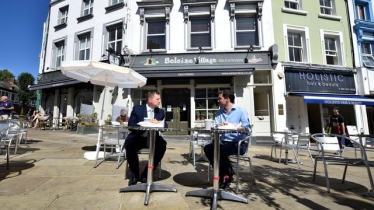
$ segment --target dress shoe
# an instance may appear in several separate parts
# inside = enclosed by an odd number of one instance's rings
[[[224,176],[224,178],[220,180],[219,184],[219,188],[224,189],[233,181],[233,177],[231,176]]]
[[[147,183],[147,178],[141,178],[141,183]]]
[[[138,180],[138,178],[131,178],[128,183],[128,186],[135,185],[137,184]]]

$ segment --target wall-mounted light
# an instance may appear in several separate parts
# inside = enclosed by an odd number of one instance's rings
[[[154,52],[153,53],[152,49],[149,49],[150,56],[151,57],[147,58],[146,62],[148,63],[146,64],[152,64],[152,59]]]
[[[195,64],[199,64],[200,55],[202,51],[202,49],[203,48],[199,47],[199,51],[198,55],[195,59]]]
[[[245,56],[244,63],[248,63],[249,62],[248,57],[249,51],[251,51],[252,53],[253,49],[253,45],[250,45],[249,49],[247,51],[246,58]]]

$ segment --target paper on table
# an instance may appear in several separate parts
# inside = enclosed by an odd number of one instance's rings
[[[139,122],[138,125],[140,125],[142,127],[164,127],[164,121],[160,121],[157,123],[146,122],[142,121],[144,122]]]
[[[235,130],[237,130],[241,128],[241,121],[239,124],[235,125],[231,123],[228,123],[228,125],[220,126],[216,128],[220,129]]]

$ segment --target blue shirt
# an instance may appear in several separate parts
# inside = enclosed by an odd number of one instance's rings
[[[0,107],[7,108],[15,107],[14,106],[12,102],[8,100],[9,101],[3,102],[1,100],[0,105]],[[14,110],[0,110],[0,115],[8,115]]]
[[[230,123],[237,124],[241,123],[241,126],[245,128],[249,133],[251,132],[251,128],[249,118],[246,110],[243,108],[236,105],[233,105],[233,106],[230,112],[228,114],[224,108],[220,108],[217,113],[215,119],[215,120],[212,126],[215,127],[215,126],[224,122],[228,122]],[[238,133],[227,133],[221,135],[221,143],[222,141],[231,142],[237,142],[247,137],[247,135],[246,134]]]

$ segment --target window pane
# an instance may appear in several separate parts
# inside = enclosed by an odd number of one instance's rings
[[[79,53],[79,60],[85,60],[85,51],[83,50],[82,49]]]
[[[193,19],[195,20],[191,20],[191,32],[197,32],[210,31],[210,20],[208,19]]]
[[[210,34],[191,34],[191,47],[210,47],[211,45],[211,43]]]
[[[238,46],[251,45],[256,45],[257,43],[257,33],[255,32],[238,32],[236,33],[237,39],[237,44]]]
[[[147,49],[165,49],[165,36],[163,35],[159,35],[161,36],[148,36],[147,45]]]
[[[373,54],[371,52],[371,44],[366,42],[362,42],[362,53],[365,54],[371,54],[369,55]]]
[[[148,22],[148,34],[165,34],[165,21],[151,21],[153,22]]]
[[[112,29],[109,31],[109,39],[107,40],[111,41],[115,40],[116,36],[115,37],[116,34],[115,33],[116,31]]]
[[[236,29],[239,30],[255,30],[255,18],[247,17],[236,17]]]
[[[290,61],[300,62],[302,61],[301,58],[301,49],[295,48],[291,48],[290,46],[289,51],[289,55]]]
[[[195,98],[205,98],[206,96],[206,89],[204,88],[202,89],[195,89]]]
[[[122,27],[117,27],[117,39],[122,39]]]
[[[115,50],[117,51],[115,52],[121,52],[122,46],[122,41],[117,41]]]

